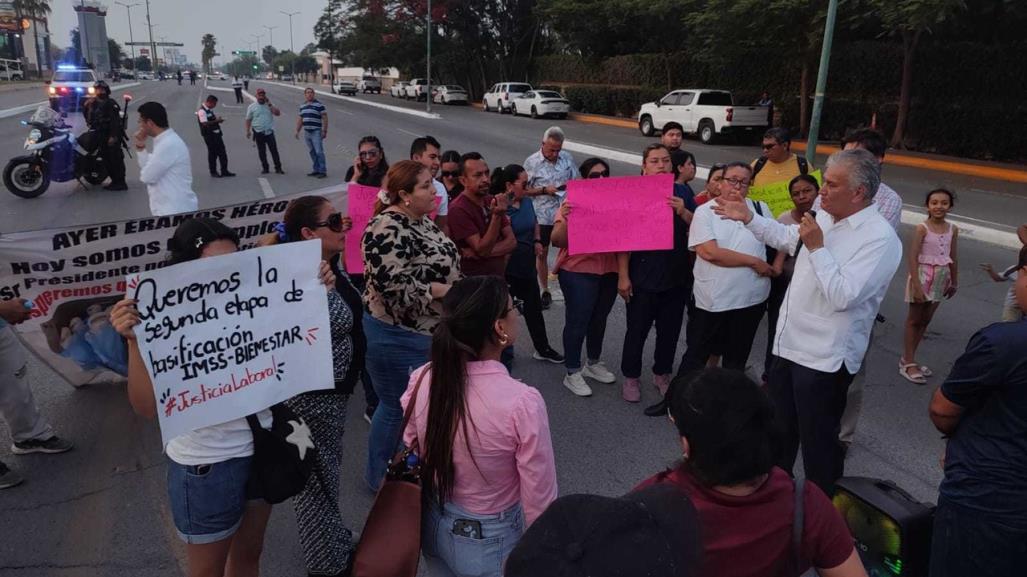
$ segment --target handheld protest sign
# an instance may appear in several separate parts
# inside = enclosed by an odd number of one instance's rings
[[[667,204],[667,198],[673,195],[673,174],[665,175],[572,180],[567,183],[567,201],[573,208],[567,221],[569,255],[592,253],[627,252],[649,250],[668,250],[673,248],[673,212]]]

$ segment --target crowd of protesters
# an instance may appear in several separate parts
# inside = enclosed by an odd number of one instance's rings
[[[349,575],[355,560],[354,534],[340,516],[340,466],[347,404],[360,380],[368,402],[370,424],[364,481],[371,492],[380,489],[398,449],[416,447],[424,493],[421,551],[430,575],[483,576],[611,575],[797,576],[812,568],[825,577],[866,576],[846,522],[830,504],[861,405],[861,378],[881,302],[903,259],[894,191],[880,182],[885,141],[870,129],[853,132],[816,177],[807,160],[792,153],[786,131],[768,130],[760,159],[712,166],[701,194],[693,193],[696,158],[682,148],[682,127],[667,125],[660,141],[644,147],[638,170],[644,176],[675,175],[663,207],[673,217],[673,246],[667,250],[570,255],[567,235],[579,208],[565,199],[568,181],[611,177],[609,162],[593,157],[576,166],[558,126],[545,130],[538,150],[522,162],[493,168],[479,152],[446,150],[430,135],[413,140],[408,159],[389,164],[379,138],[364,136],[345,181],[380,188],[373,216],[362,235],[363,275],[348,275],[339,263],[352,222],[322,196],[293,199],[267,245],[320,238],[324,252],[318,273],[328,292],[335,381],[287,403],[310,427],[318,458],[309,482],[292,500],[309,575]],[[1013,313],[975,335],[930,404],[930,419],[949,440],[931,563],[933,575],[1013,575],[1027,560],[1027,488],[1027,322]],[[623,401],[639,403],[648,380],[660,399],[643,413],[669,418],[681,438],[681,460],[622,497],[558,496],[557,471],[545,402],[537,389],[511,376],[523,314],[535,360],[564,365],[563,386],[578,397],[593,394],[588,382],[620,383]],[[250,425],[243,418],[178,436],[167,444],[169,510],[186,549],[190,576],[256,575],[271,507],[247,484],[254,448]],[[907,255],[909,312],[899,373],[913,383],[925,384],[932,371],[915,360],[916,351],[939,304],[957,293],[957,227],[946,220],[956,196],[944,188],[926,192],[927,219],[916,227]],[[199,218],[183,221],[171,239],[171,265],[237,251],[237,234],[217,221]],[[136,413],[153,419],[158,406],[131,327],[140,321],[133,301],[125,298],[111,311],[111,322],[128,343],[128,398]],[[15,408],[5,392],[0,407],[20,450],[54,452],[70,449],[38,416],[30,395]],[[607,321],[618,296],[627,304],[619,376],[602,361]],[[0,306],[0,363],[4,372],[23,378],[24,360],[9,353],[10,327],[26,315],[9,301]],[[1027,247],[1004,274],[986,269],[996,281],[1014,279],[1010,308],[1027,308]],[[748,198],[752,186],[785,182],[794,207],[775,217],[767,203]],[[551,307],[556,282],[565,300],[560,352],[549,342],[543,311]],[[755,380],[744,374],[763,315],[769,317],[766,360]],[[326,133],[322,113],[309,93],[296,130]],[[271,109],[246,124],[270,149],[280,172],[272,133],[262,131],[276,114]],[[147,131],[137,142],[168,130],[164,110],[140,109]],[[316,133],[308,135],[315,177],[327,173]],[[654,329],[655,350],[651,365],[642,357],[646,339]],[[993,554],[981,559],[974,549],[986,539]],[[675,370],[677,343],[684,330],[686,346]],[[216,123],[212,103],[199,120]],[[805,517],[794,537],[797,503]],[[271,419],[265,410],[256,417],[265,428]],[[0,480],[13,473],[0,463]],[[801,450],[803,471],[793,470]]]

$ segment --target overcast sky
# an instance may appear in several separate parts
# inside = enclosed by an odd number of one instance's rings
[[[307,44],[314,41],[313,28],[328,0],[150,0],[150,12],[153,28],[154,41],[159,41],[161,36],[166,37],[166,41],[183,43],[182,51],[189,57],[190,62],[201,63],[201,41],[203,34],[213,33],[218,41],[218,51],[223,55],[214,61],[226,62],[231,60],[231,50],[250,50],[255,40],[251,35],[262,34],[261,47],[268,44],[268,32],[263,26],[278,26],[271,31],[274,46],[280,50],[290,49],[289,18],[279,11],[301,12],[292,17],[295,51],[299,51]],[[77,0],[51,0],[52,14],[50,20],[50,28],[54,43],[63,48],[70,44],[70,31],[77,26],[77,18],[72,6]],[[123,44],[129,41],[129,30],[127,9],[111,0],[102,2],[108,6],[106,22],[108,36]],[[121,0],[126,4],[139,3],[131,9],[133,34],[135,41],[147,41],[145,0]],[[125,46],[125,52],[131,54],[130,49]]]

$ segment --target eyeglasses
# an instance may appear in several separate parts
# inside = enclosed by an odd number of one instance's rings
[[[444,178],[455,178],[459,176],[459,171],[457,170],[453,170],[455,171],[441,171],[440,175]]]
[[[746,189],[750,187],[750,181],[746,180],[739,179],[733,178],[724,178],[722,182],[726,183],[728,185],[733,188]]]
[[[360,151],[358,154],[359,157],[364,158],[372,158],[377,157],[379,153],[379,149],[373,148],[375,149],[371,149],[364,151]]]
[[[589,172],[587,175],[587,179],[607,178],[610,176],[610,172],[607,170],[602,171],[594,172]]]
[[[326,221],[315,223],[313,228],[327,227],[334,232],[342,232],[343,226],[343,216],[340,212],[336,212],[329,215]]]

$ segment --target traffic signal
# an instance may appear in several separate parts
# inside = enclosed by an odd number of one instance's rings
[[[259,68],[257,64],[255,64],[251,67],[256,71]]]

